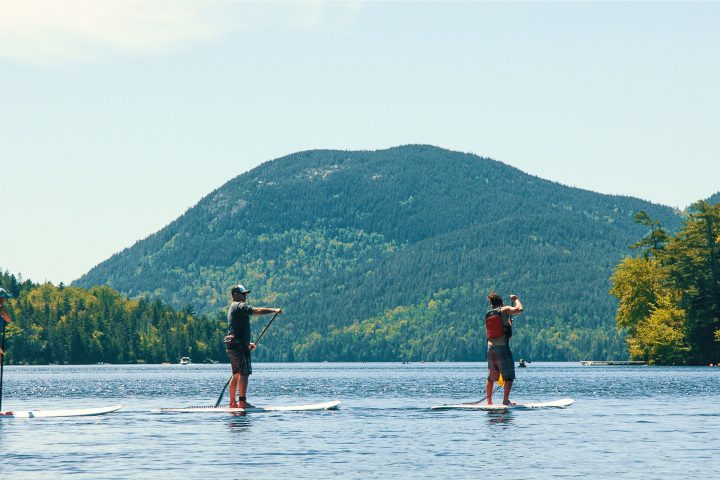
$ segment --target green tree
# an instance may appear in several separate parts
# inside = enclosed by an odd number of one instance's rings
[[[656,222],[645,215],[636,215],[636,221],[652,228],[646,239],[633,246],[645,248],[642,257],[623,259],[611,276],[612,285],[610,292],[618,298],[620,303],[616,316],[617,325],[626,330],[631,357],[664,364],[690,363],[699,364],[717,362],[720,357],[720,314],[720,255],[717,248],[720,243],[720,206],[701,201],[693,204],[681,230],[674,237],[667,236]]]

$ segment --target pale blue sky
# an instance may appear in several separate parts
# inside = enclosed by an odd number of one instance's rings
[[[36,281],[71,282],[96,264],[162,228],[223,183],[265,161],[302,150],[318,148],[375,149],[411,143],[424,143],[494,158],[533,175],[597,192],[629,195],[680,208],[720,190],[720,3],[584,2],[541,3],[413,2],[269,2],[17,1],[0,0],[0,191],[4,212],[0,226],[0,267]]]

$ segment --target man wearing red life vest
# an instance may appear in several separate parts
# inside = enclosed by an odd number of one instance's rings
[[[486,384],[487,403],[492,405],[493,384],[498,381],[501,373],[504,381],[503,394],[503,405],[511,405],[509,397],[515,375],[514,362],[510,348],[509,341],[512,335],[512,315],[517,315],[523,313],[523,306],[517,296],[509,295],[513,306],[504,306],[502,298],[495,292],[491,292],[487,298],[492,308],[486,314],[486,325],[488,350],[487,355],[489,372]]]

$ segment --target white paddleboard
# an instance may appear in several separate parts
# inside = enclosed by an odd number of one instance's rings
[[[507,406],[500,404],[495,404],[489,405],[485,403],[479,402],[440,405],[431,407],[432,410],[475,410],[501,412],[505,412],[509,410],[520,409],[518,410],[527,409],[558,408],[566,408],[573,404],[574,400],[570,398],[564,398],[558,400],[543,402],[533,402],[517,403]]]
[[[93,408],[79,409],[40,410],[24,410],[4,411],[0,412],[0,418],[39,418],[62,417],[87,416],[101,415],[114,412],[120,409],[122,405],[113,405],[115,406]]]
[[[564,398],[558,400],[543,402],[533,402],[519,403],[512,405],[508,406],[509,409],[531,409],[554,408],[566,408],[574,403],[574,399],[570,398]]]
[[[479,410],[483,411],[506,412],[508,409],[508,407],[501,404],[495,404],[489,405],[485,403],[481,402],[469,402],[471,403],[450,404],[438,405],[430,407],[432,411],[433,410]]]
[[[249,413],[272,412],[284,412],[330,410],[336,410],[341,402],[334,400],[329,402],[301,405],[285,406],[257,406],[250,408],[237,408],[206,406],[193,406],[177,408],[161,408],[159,412],[166,413]]]

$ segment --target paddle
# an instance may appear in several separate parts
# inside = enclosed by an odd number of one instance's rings
[[[10,322],[11,318],[9,314],[5,309],[4,304],[4,297],[3,300],[3,304],[0,304],[0,326],[2,326],[2,339],[0,345],[0,351],[4,352],[0,357],[0,411],[2,411],[2,395],[3,377],[4,363],[5,341],[6,322]],[[0,290],[3,290],[3,294],[6,294],[4,290],[0,288]]]
[[[494,394],[498,391],[500,387],[504,387],[504,379],[502,378],[502,374],[500,374],[497,384],[492,392],[492,394]],[[483,402],[487,399],[489,395],[486,395],[486,396],[479,400],[475,402],[471,402],[471,404],[479,404]]]
[[[2,394],[3,378],[4,358],[4,354],[0,356],[0,411],[2,411]],[[1,343],[0,350],[5,351],[5,331],[4,318],[0,318],[0,322],[3,322],[2,328],[2,339]]]
[[[5,309],[5,300],[9,297],[13,297],[2,288],[0,288],[0,326],[2,326],[2,339],[0,345],[0,349],[3,353],[0,357],[0,411],[2,411],[2,394],[3,378],[4,362],[5,340],[6,322],[11,322],[11,318],[9,314]]]
[[[261,332],[255,342],[254,342],[256,346],[267,330],[279,313],[275,313],[275,314]],[[225,391],[229,384],[232,379],[232,375],[228,380],[224,386],[218,399],[216,402],[215,407],[218,407],[222,401]]]

